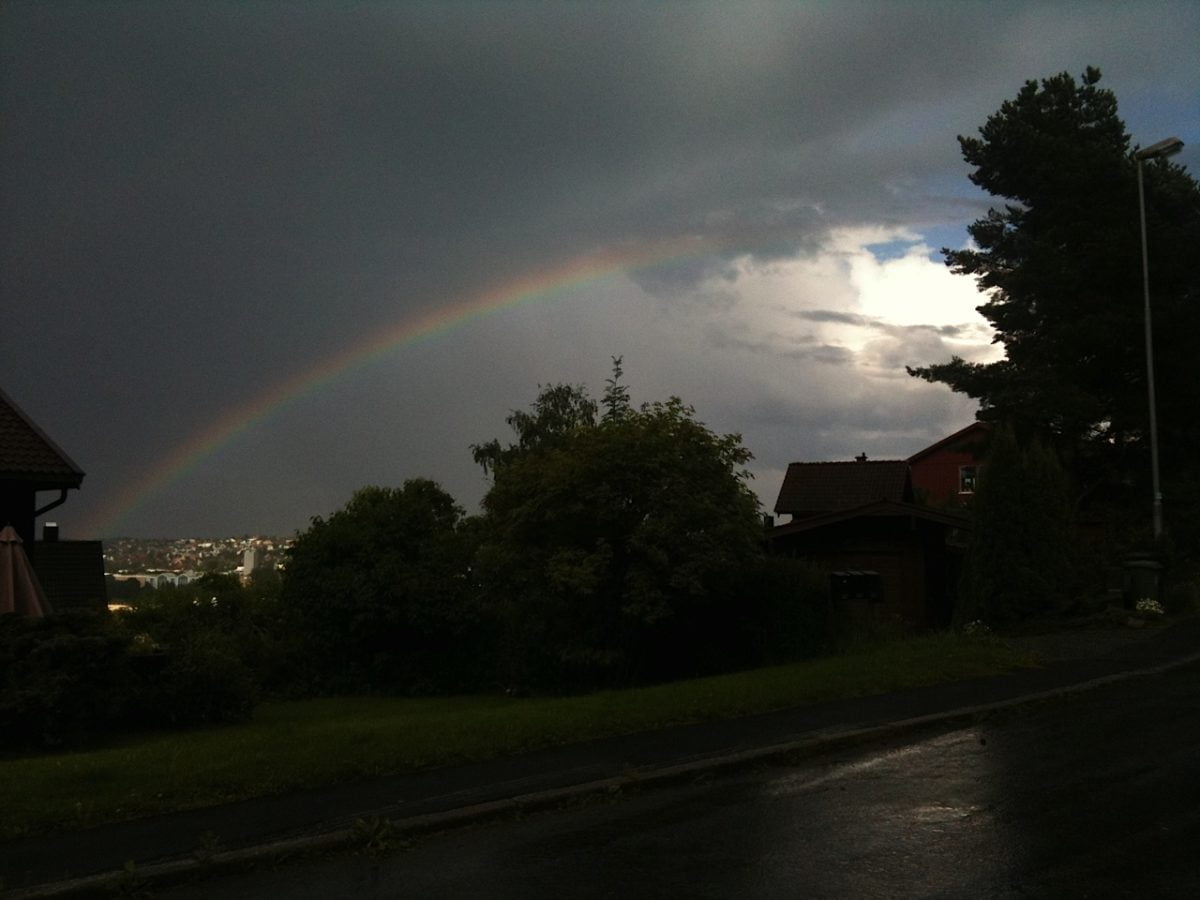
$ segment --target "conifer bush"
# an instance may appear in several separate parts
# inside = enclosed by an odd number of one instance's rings
[[[1065,471],[1052,451],[1034,437],[1021,442],[1010,427],[995,428],[972,503],[973,521],[972,536],[965,561],[956,616],[959,625],[978,620],[992,625],[1020,620],[1062,609],[1071,599],[1075,585],[1075,544]]]

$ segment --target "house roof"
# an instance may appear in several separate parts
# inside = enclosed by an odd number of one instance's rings
[[[972,521],[966,516],[913,503],[888,500],[878,500],[854,508],[841,510],[813,516],[777,526],[769,534],[770,539],[774,539],[797,533],[816,530],[841,522],[862,518],[911,517],[951,528],[970,529]]]
[[[79,488],[85,473],[33,422],[7,394],[0,390],[0,481],[15,481],[32,484],[35,489]]]
[[[908,462],[915,463],[944,448],[953,446],[960,443],[977,442],[981,440],[990,432],[991,427],[987,422],[975,421],[969,425],[938,441],[921,450],[909,457]]]
[[[913,496],[907,460],[857,461],[850,462],[802,462],[789,464],[775,507],[775,513],[807,516],[855,508],[880,500],[899,502],[911,501]]]

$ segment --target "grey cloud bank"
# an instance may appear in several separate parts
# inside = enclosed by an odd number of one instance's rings
[[[357,486],[429,475],[471,507],[487,488],[467,445],[505,432],[503,417],[550,381],[586,382],[599,392],[612,354],[622,354],[635,401],[679,393],[715,429],[740,432],[755,455],[756,487],[769,503],[787,461],[803,458],[904,455],[971,419],[971,403],[903,376],[903,365],[989,351],[968,283],[954,290],[917,244],[958,239],[990,202],[968,183],[954,135],[971,132],[1027,79],[1099,65],[1139,141],[1178,133],[1195,170],[1200,89],[1200,10],[1192,3],[485,4],[463,3],[4,3],[0,20],[0,284],[4,305],[0,383],[89,473],[58,517],[67,536],[288,533],[341,505]],[[419,312],[436,312],[497,285],[615,247],[654,248],[692,239],[711,250],[559,286],[537,301],[496,311],[318,381],[205,451],[196,438],[275,386],[314,370]],[[139,495],[138,480],[186,447],[198,448],[170,481]]]

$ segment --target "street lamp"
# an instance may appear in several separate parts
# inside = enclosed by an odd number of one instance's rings
[[[1134,153],[1137,163],[1138,191],[1141,232],[1144,299],[1144,317],[1149,413],[1153,502],[1153,534],[1156,544],[1161,537],[1162,531],[1162,495],[1160,489],[1153,352],[1146,222],[1143,177],[1143,161],[1150,159],[1167,157],[1179,152],[1184,146],[1182,139],[1172,136]]]

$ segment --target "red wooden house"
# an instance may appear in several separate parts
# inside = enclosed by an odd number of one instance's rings
[[[960,507],[969,502],[979,477],[982,457],[990,432],[990,425],[977,421],[909,457],[908,461],[916,500],[924,504],[942,508]]]

